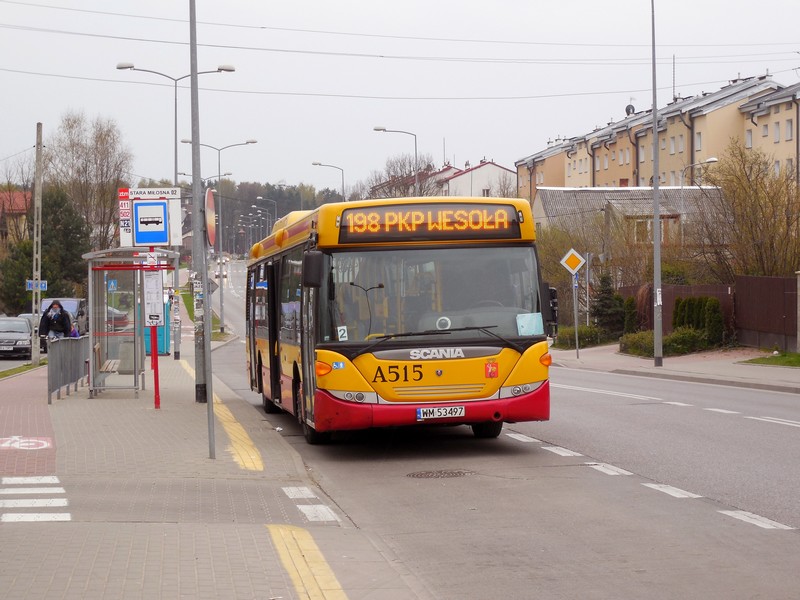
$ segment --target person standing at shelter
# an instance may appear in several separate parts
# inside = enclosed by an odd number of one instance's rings
[[[59,301],[55,299],[44,313],[40,322],[39,329],[39,336],[45,336],[50,339],[69,337],[72,326],[70,315],[63,307]]]

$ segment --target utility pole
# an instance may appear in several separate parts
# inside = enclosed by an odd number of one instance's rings
[[[34,190],[34,209],[33,213],[34,219],[33,262],[33,281],[32,304],[33,324],[31,355],[31,361],[34,366],[38,366],[40,362],[40,344],[38,334],[38,329],[40,318],[41,291],[40,287],[41,277],[41,248],[42,244],[41,233],[42,206],[43,169],[42,148],[42,123],[37,123],[36,131]]]

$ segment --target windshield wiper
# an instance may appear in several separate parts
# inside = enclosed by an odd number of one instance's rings
[[[408,337],[434,335],[449,334],[453,332],[468,331],[480,331],[503,342],[506,345],[516,350],[521,354],[524,352],[524,348],[514,342],[495,333],[489,330],[497,327],[497,325],[491,325],[489,326],[474,326],[455,328],[443,330],[427,330],[419,332],[406,332],[391,334],[387,334],[379,337],[376,342],[360,350],[355,356],[367,353],[387,340],[402,337]]]

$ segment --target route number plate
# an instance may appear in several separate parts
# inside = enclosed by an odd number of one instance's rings
[[[450,406],[446,407],[417,408],[417,420],[420,421],[430,419],[453,418],[463,417],[465,414],[465,406]]]

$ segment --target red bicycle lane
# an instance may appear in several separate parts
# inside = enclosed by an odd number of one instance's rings
[[[0,476],[41,476],[54,474],[56,467],[56,455],[55,438],[47,402],[47,367],[41,367],[22,374],[0,379]]]

